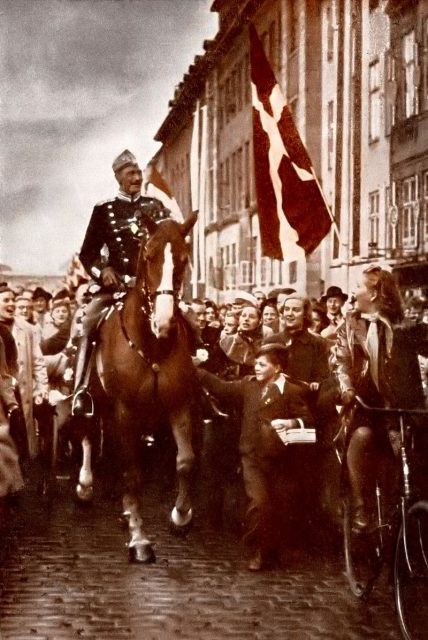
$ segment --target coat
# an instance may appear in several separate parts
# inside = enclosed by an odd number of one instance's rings
[[[276,455],[286,449],[274,430],[269,424],[271,420],[279,418],[300,419],[307,425],[313,425],[313,420],[306,401],[302,389],[287,380],[282,394],[275,385],[262,399],[262,388],[254,376],[247,376],[240,380],[234,381],[224,381],[209,372],[198,370],[198,377],[201,383],[210,393],[233,406],[242,410],[242,416],[241,431],[239,447],[241,455],[255,454],[260,455]]]
[[[18,386],[21,398],[22,405],[22,409],[26,423],[29,453],[30,457],[35,457],[38,452],[38,444],[35,424],[33,414],[33,399],[38,396],[47,397],[49,389],[48,384],[48,378],[44,360],[32,326],[27,322],[19,318],[15,318],[13,325],[12,332],[17,347],[18,355]]]
[[[392,348],[390,354],[384,353],[383,361],[379,361],[380,381],[380,393],[389,406],[407,408],[424,408],[424,402],[421,375],[417,355],[428,355],[428,325],[421,324],[414,326],[393,326]],[[358,312],[348,312],[345,322],[339,329],[336,343],[331,360],[332,367],[337,379],[342,393],[351,388],[363,396],[369,377],[369,356],[366,346],[368,323]]]
[[[18,456],[14,443],[9,434],[9,428],[7,415],[10,410],[17,406],[12,379],[11,377],[0,373],[0,498],[5,496],[10,493],[18,491],[23,488],[24,483],[19,465]],[[0,337],[0,372],[4,372],[6,369],[5,351],[2,339]]]
[[[328,363],[329,351],[329,346],[327,340],[304,329],[301,333],[294,336],[290,335],[283,331],[272,336],[264,340],[264,344],[273,343],[278,343],[283,344],[289,347],[287,357],[285,369],[286,373],[293,378],[309,383],[314,382],[319,383],[328,378],[330,372]]]

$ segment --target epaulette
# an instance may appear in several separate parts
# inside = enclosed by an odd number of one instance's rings
[[[95,206],[98,207],[98,206],[102,206],[109,203],[113,203],[115,200],[115,198],[111,199],[109,199],[98,202]]]

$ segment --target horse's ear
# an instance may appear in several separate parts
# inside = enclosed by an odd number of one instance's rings
[[[145,225],[150,235],[154,234],[157,229],[157,223],[145,213],[144,212],[140,215],[139,219],[140,223],[141,224]]]
[[[195,224],[198,217],[199,216],[195,213],[194,213],[189,216],[188,216],[184,222],[180,224],[180,230],[182,237],[186,237]]]

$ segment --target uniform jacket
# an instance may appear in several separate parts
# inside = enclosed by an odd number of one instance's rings
[[[142,212],[147,215],[156,222],[168,217],[170,212],[165,209],[160,201],[153,198],[141,196],[132,201],[119,195],[114,199],[99,203],[94,208],[79,256],[82,263],[88,273],[97,280],[103,267],[111,266],[119,275],[135,276],[139,251],[141,242],[148,238],[143,226],[140,230],[138,218]],[[104,259],[101,253],[103,246],[107,247],[108,254]]]
[[[33,398],[38,395],[48,396],[48,380],[46,368],[39,344],[38,345],[33,327],[27,322],[19,318],[15,318],[13,325],[12,332],[17,347],[18,355],[18,386],[22,403],[22,408],[27,428],[27,432],[29,453],[32,458],[37,454],[38,448],[36,430],[33,417]]]
[[[254,376],[248,376],[238,381],[224,381],[209,372],[198,370],[198,377],[203,386],[211,393],[225,402],[242,410],[242,419],[240,441],[239,447],[241,454],[274,455],[283,452],[285,448],[274,430],[268,423],[272,420],[278,418],[295,419],[299,418],[307,425],[313,425],[313,420],[304,397],[304,392],[297,386],[287,380],[282,394],[275,384],[269,390],[267,394],[262,397],[262,388]]]
[[[264,340],[264,344],[271,343],[277,343],[284,344],[289,347],[287,358],[286,373],[293,378],[309,382],[320,382],[329,376],[329,367],[328,363],[329,347],[328,342],[323,338],[304,329],[301,333],[294,336],[290,335],[283,331],[272,336]]]
[[[379,363],[380,391],[382,396],[390,406],[409,408],[424,407],[421,376],[417,356],[418,352],[423,355],[428,355],[428,325],[420,324],[412,327],[400,326],[393,327],[393,335],[392,348],[389,355],[385,352]],[[361,395],[367,387],[367,380],[369,376],[369,356],[366,346],[368,323],[365,319],[361,318],[359,313],[354,311],[347,313],[345,323],[339,328],[336,345],[333,350],[331,362],[333,370],[338,380],[341,392],[352,389]]]

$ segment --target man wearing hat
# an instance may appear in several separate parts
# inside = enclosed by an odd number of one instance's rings
[[[48,305],[52,295],[44,289],[38,285],[33,293],[33,313],[34,321],[43,327],[46,314],[48,310]]]
[[[87,306],[82,326],[83,331],[76,359],[75,378],[75,393],[72,410],[74,415],[91,416],[93,412],[93,403],[84,383],[87,364],[90,360],[89,339],[96,327],[103,309],[109,306],[113,300],[113,293],[125,282],[135,276],[140,246],[149,237],[144,225],[144,215],[157,222],[168,217],[170,213],[159,200],[141,195],[142,179],[142,172],[134,155],[127,148],[113,161],[112,168],[120,189],[115,198],[99,203],[95,206],[90,220],[79,256],[80,260],[88,274],[100,285],[101,289]]]
[[[335,342],[338,329],[344,321],[344,317],[342,314],[342,308],[348,297],[338,286],[330,286],[327,290],[326,294],[321,297],[322,304],[325,305],[326,310],[329,321],[329,326],[324,329],[321,333],[321,336],[332,342]]]

